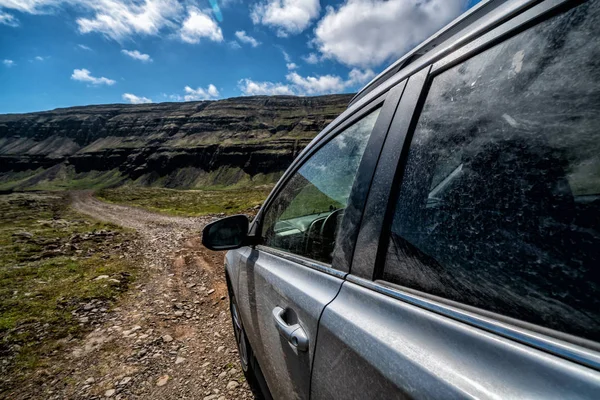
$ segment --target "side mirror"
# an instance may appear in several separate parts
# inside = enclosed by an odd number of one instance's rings
[[[202,240],[202,244],[210,250],[229,250],[239,248],[247,244],[249,223],[248,218],[244,215],[236,215],[224,218],[209,224],[203,229]]]

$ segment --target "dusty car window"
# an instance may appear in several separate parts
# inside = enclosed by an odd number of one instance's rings
[[[292,177],[274,201],[265,215],[262,232],[265,245],[287,251],[327,263],[331,262],[335,239],[360,162],[379,112],[377,109],[335,137],[314,154]]]
[[[383,278],[394,283],[561,331],[596,340],[600,339],[600,131],[600,47],[596,38],[600,33],[600,2],[591,2],[558,16],[482,53],[434,78],[414,135],[394,215]]]

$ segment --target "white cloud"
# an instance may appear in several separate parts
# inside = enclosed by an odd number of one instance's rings
[[[71,79],[78,81],[90,83],[94,85],[100,85],[104,84],[109,86],[115,84],[117,81],[104,77],[97,78],[90,75],[90,71],[86,69],[74,69],[72,76],[71,74]]]
[[[256,47],[260,45],[260,42],[256,40],[256,39],[252,37],[247,35],[245,31],[237,31],[236,30],[235,35],[238,39],[240,42],[250,44],[252,47]]]
[[[185,93],[184,99],[185,101],[206,100],[211,99],[218,98],[219,94],[218,90],[213,84],[209,84],[209,86],[205,89],[198,87],[197,89],[193,89],[187,85],[184,89]]]
[[[183,6],[176,0],[38,0],[0,0],[0,7],[17,10],[24,13],[37,14],[48,13],[63,7],[71,7],[86,15],[75,19],[80,33],[86,33],[95,32],[100,33],[109,38],[119,41],[135,34],[142,35],[155,35],[165,28],[175,28],[184,10]]]
[[[355,68],[349,72],[349,77],[347,81],[349,86],[358,85],[362,85],[373,79],[375,77],[375,73],[370,69],[362,70]]]
[[[243,79],[238,82],[238,86],[244,95],[250,96],[257,95],[293,95],[295,94],[290,85],[280,83],[264,82],[256,82],[249,79]]]
[[[200,42],[200,39],[205,38],[217,42],[223,41],[223,35],[221,29],[212,17],[195,7],[189,7],[188,16],[184,21],[181,29],[179,33],[181,40],[185,42],[195,44]]]
[[[129,51],[131,50],[122,49],[121,52],[126,55],[134,59],[144,62],[144,63],[153,61],[151,57],[147,54],[142,53],[137,50]]]
[[[233,49],[236,50],[241,48],[241,46],[237,41],[233,40],[233,41],[228,42],[229,46]]]
[[[53,6],[61,1],[45,0],[0,0],[0,7],[17,10],[22,12],[35,14],[44,12],[43,10]]]
[[[299,93],[313,95],[313,94],[334,93],[341,92],[347,86],[341,77],[332,75],[326,75],[315,77],[312,76],[304,77],[295,72],[291,72],[286,77],[298,90]]]
[[[347,0],[339,8],[327,7],[326,15],[320,20],[315,30],[314,46],[327,58],[334,59],[348,66],[371,67],[394,60],[425,39],[461,13],[466,5],[466,0],[388,0]]]
[[[82,49],[88,51],[93,51],[92,48],[91,48],[87,46],[82,44],[78,44],[77,46]]]
[[[344,79],[336,75],[308,76],[304,77],[295,72],[291,72],[286,75],[287,83],[263,82],[257,82],[250,79],[243,79],[238,82],[238,86],[244,95],[310,95],[338,93],[350,88],[363,84],[374,77],[375,73],[371,70],[362,71],[357,69],[354,69],[349,72],[348,78]]]
[[[0,11],[0,24],[2,24],[7,25],[11,27],[15,27],[19,26],[19,20],[11,14],[5,12],[1,10]]]
[[[170,94],[172,95],[163,94],[163,96],[168,98],[173,101],[188,101],[209,100],[218,98],[220,94],[218,90],[215,85],[209,84],[206,89],[198,87],[197,89],[194,89],[189,86],[185,86],[184,90],[185,94],[184,96],[177,94]]]
[[[288,70],[293,70],[298,68],[298,66],[296,63],[292,62],[292,60],[289,54],[282,48],[281,49],[282,53],[285,61],[286,62],[286,66]]]
[[[320,62],[320,59],[317,54],[313,53],[308,54],[310,55],[304,56],[302,57],[304,61],[308,63],[309,64],[316,64]]]
[[[290,34],[297,34],[303,31],[310,25],[311,21],[319,16],[320,10],[320,5],[319,0],[266,0],[253,6],[251,13],[251,18],[254,24],[262,24],[276,29],[278,36],[284,37]]]
[[[220,28],[210,15],[210,11],[204,12],[193,6],[185,7],[196,2],[191,0],[184,1],[174,0],[0,0],[0,9],[11,9],[26,13],[34,14],[49,13],[63,8],[76,11],[76,24],[80,33],[99,33],[108,38],[121,42],[134,36],[158,35],[164,32],[171,33],[175,32],[186,42],[197,43],[203,36],[215,41],[222,41],[222,34]],[[11,17],[4,17],[4,11],[0,11],[2,16],[0,21],[12,21]]]
[[[125,100],[132,104],[139,104],[152,103],[152,99],[145,97],[140,97],[130,93],[124,93],[122,96],[123,100]]]
[[[147,0],[143,1],[125,0],[74,0],[77,4],[91,11],[94,15],[90,18],[77,18],[77,22],[80,33],[98,32],[109,38],[119,41],[134,35],[155,35],[165,28],[174,28],[183,11],[183,6],[176,0]]]
[[[16,65],[13,60],[8,59],[4,59],[3,62],[4,65],[9,68],[14,66]]]

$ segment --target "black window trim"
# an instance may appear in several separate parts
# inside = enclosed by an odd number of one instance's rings
[[[265,212],[269,207],[273,200],[285,186],[287,182],[294,174],[297,170],[301,168],[308,159],[317,151],[345,129],[366,115],[371,111],[384,104],[387,94],[387,92],[362,107],[357,107],[349,109],[345,111],[333,121],[311,141],[307,147],[301,151],[279,180],[263,204],[250,229],[251,233],[259,235],[262,227],[262,218]]]
[[[345,229],[349,237],[357,236],[369,187],[387,134],[397,106],[406,85],[405,80],[365,105],[352,107],[333,122],[298,156],[279,181],[261,208],[250,231],[254,235],[259,236],[262,230],[263,216],[270,206],[273,200],[281,191],[290,179],[315,153],[347,128],[377,109],[381,109],[367,143],[364,154],[357,171],[356,178],[350,193],[347,208],[352,208],[354,214],[359,216],[357,220],[344,215],[341,226]],[[335,253],[331,264],[321,262],[279,249],[272,248],[263,244],[259,241],[258,249],[334,276],[343,277],[349,272],[351,257],[354,251],[355,239],[344,244],[346,248],[345,252]],[[378,158],[367,160],[363,157],[368,153],[373,153]],[[356,184],[359,179],[362,184]],[[367,188],[365,193],[365,184]]]
[[[401,157],[402,152],[406,150],[405,142],[410,139],[408,135],[411,120],[421,96],[425,82],[429,72],[429,67],[419,71],[408,79],[406,87],[398,105],[397,110],[389,128],[390,134],[386,136],[386,140],[382,149],[363,211],[363,215],[355,247],[359,252],[354,252],[351,264],[350,273],[363,278],[372,279],[382,230],[385,223],[390,220],[386,217],[386,210],[388,206],[388,200],[392,194],[393,189],[390,183],[394,181],[396,173],[396,167]]]
[[[398,157],[387,157],[395,152],[389,147],[394,144],[394,135],[388,136],[382,152],[381,162],[378,166],[371,193],[380,191],[379,196],[370,195],[365,208],[363,220],[372,217],[381,221],[374,226],[379,228],[377,237],[365,238],[373,233],[373,228],[363,223],[360,229],[357,245],[366,256],[353,258],[352,269],[346,279],[361,286],[442,315],[527,345],[574,362],[600,371],[600,344],[589,340],[493,313],[460,303],[436,297],[436,301],[431,301],[432,295],[380,280],[385,259],[389,235],[384,226],[390,224],[408,156],[408,152],[416,126],[433,79],[446,70],[542,22],[558,15],[586,2],[586,0],[546,0],[524,11],[508,21],[442,58],[434,61],[426,71],[422,70],[409,78],[409,84],[416,75],[425,75],[425,80],[421,86],[417,101],[412,109],[407,105],[404,112],[399,111],[391,125],[397,125],[402,143],[400,150],[394,150]],[[386,183],[381,177],[377,178],[379,170],[394,170],[392,189],[385,189]],[[413,96],[408,86],[401,101]],[[377,217],[377,212],[384,215]],[[388,193],[387,197],[380,194]]]

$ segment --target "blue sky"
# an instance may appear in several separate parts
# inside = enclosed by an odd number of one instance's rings
[[[181,0],[0,0],[0,113],[26,112],[78,105],[113,103],[133,103],[216,99],[246,95],[269,94],[313,95],[356,91],[397,58],[468,8],[475,0],[340,0],[336,1],[302,0]]]

